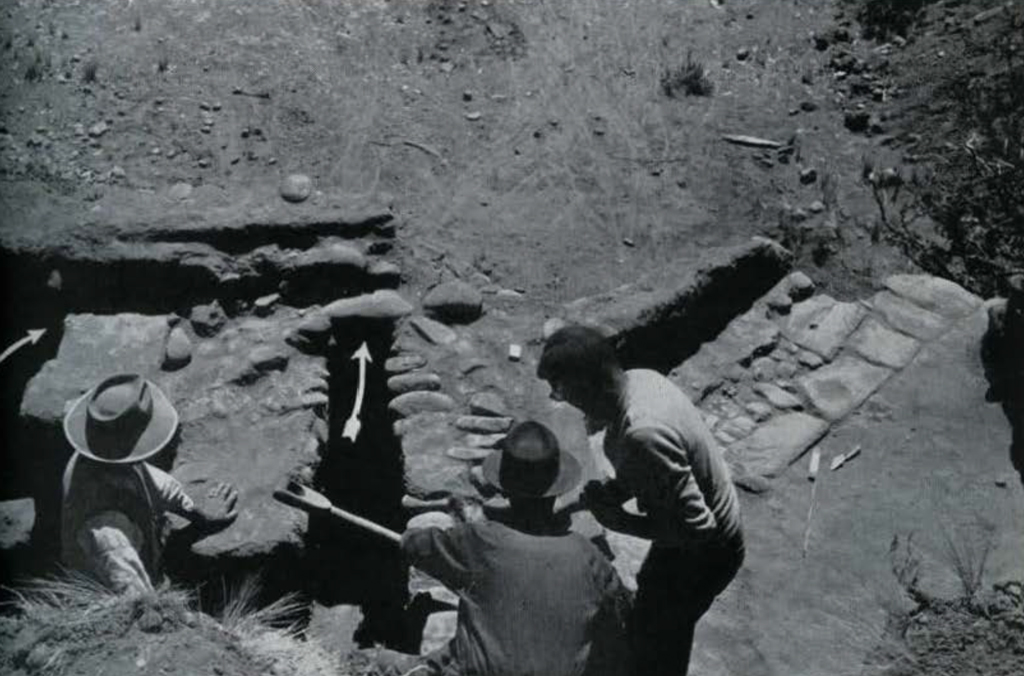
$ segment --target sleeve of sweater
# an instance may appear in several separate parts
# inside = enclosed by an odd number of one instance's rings
[[[143,466],[149,474],[156,489],[154,500],[158,509],[176,514],[190,519],[195,510],[193,501],[185,492],[180,482],[169,474],[147,463]]]
[[[715,534],[718,524],[695,478],[687,449],[680,446],[672,436],[654,425],[631,430],[625,439],[627,460],[623,467],[622,479],[637,497],[639,503],[653,521],[654,539],[665,544],[681,544],[709,539]]]
[[[408,562],[436,579],[449,588],[456,591],[467,587],[470,577],[470,567],[468,561],[468,524],[463,524],[449,529],[432,528],[414,529],[406,531],[402,536],[401,549]]]

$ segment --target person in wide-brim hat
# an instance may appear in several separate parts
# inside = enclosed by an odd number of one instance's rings
[[[487,457],[482,468],[485,479],[508,497],[547,498],[563,495],[577,486],[581,477],[581,466],[574,456],[560,449],[558,439],[551,430],[542,424],[534,421],[527,421],[514,426],[498,445],[498,451]]]
[[[427,674],[470,673],[490,676],[505,674],[544,674],[548,676],[624,676],[629,663],[625,624],[630,595],[605,554],[582,534],[572,531],[564,516],[553,511],[556,499],[579,485],[582,471],[576,458],[560,449],[555,433],[539,422],[527,421],[514,426],[483,464],[484,478],[508,498],[509,507],[497,518],[465,520],[447,527],[408,528],[401,538],[401,549],[406,561],[443,584],[459,597],[458,620],[454,638],[447,646],[425,656],[388,656],[403,674],[422,669]]]
[[[159,386],[138,374],[126,373],[109,376],[85,393],[71,407],[64,419],[65,436],[75,451],[64,472],[61,529],[61,562],[69,569],[91,575],[118,592],[145,592],[153,590],[152,578],[160,574],[166,512],[176,513],[208,532],[226,526],[236,518],[237,490],[222,482],[211,482],[205,507],[199,510],[176,479],[145,461],[166,448],[177,430],[178,414]]]

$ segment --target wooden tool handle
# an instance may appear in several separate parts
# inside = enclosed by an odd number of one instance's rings
[[[397,543],[401,543],[401,535],[398,533],[365,518],[333,506],[327,508],[311,502],[296,494],[286,490],[275,490],[273,496],[281,502],[311,513],[328,513],[335,517],[364,529],[391,541]]]

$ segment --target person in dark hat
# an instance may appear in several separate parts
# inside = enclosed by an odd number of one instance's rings
[[[551,386],[551,398],[569,403],[586,414],[589,429],[605,429],[604,452],[615,471],[615,478],[604,483],[593,481],[585,485],[582,498],[597,520],[607,528],[653,542],[637,578],[637,591],[629,624],[633,673],[646,676],[686,676],[696,623],[736,575],[745,555],[738,499],[723,455],[697,408],[677,386],[655,370],[622,368],[611,342],[594,328],[574,325],[556,331],[546,340],[536,373]],[[635,499],[638,510],[626,509],[625,504]]]
[[[237,491],[226,483],[211,484],[204,509],[198,509],[177,480],[145,461],[160,452],[173,439],[178,423],[177,413],[165,394],[152,382],[136,374],[118,374],[105,379],[75,402],[64,419],[64,433],[75,451],[64,472],[61,520],[61,560],[66,569],[90,575],[118,593],[152,591],[154,580],[160,578],[163,538],[167,511],[188,519],[201,529],[210,532],[226,526],[236,518]]]
[[[455,638],[444,648],[419,662],[433,674],[582,676],[619,676],[627,666],[625,619],[630,596],[607,558],[585,537],[567,531],[566,523],[554,515],[555,498],[572,490],[579,482],[582,468],[573,456],[560,450],[556,436],[545,425],[531,421],[517,424],[483,465],[484,478],[506,496],[511,504],[504,523],[485,521],[458,524],[448,529],[430,528],[407,530],[400,545],[408,562],[443,583],[460,596]]]

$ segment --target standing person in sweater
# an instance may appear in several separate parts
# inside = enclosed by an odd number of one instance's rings
[[[61,520],[61,559],[66,568],[89,575],[119,593],[142,593],[154,590],[153,580],[160,580],[166,513],[171,512],[188,519],[204,533],[228,526],[236,517],[237,491],[225,483],[212,483],[205,509],[198,508],[175,478],[146,462],[164,448],[176,432],[178,417],[173,405],[155,384],[136,374],[119,374],[105,379],[74,403],[64,420],[64,433],[75,451],[64,472]]]
[[[720,450],[696,407],[678,387],[657,372],[645,369],[623,370],[610,342],[594,329],[570,325],[552,334],[545,344],[538,368],[538,376],[550,384],[553,399],[565,401],[584,412],[592,429],[605,428],[604,451],[617,475],[612,481],[587,483],[582,498],[599,522],[610,529],[652,541],[652,547],[637,577],[638,588],[629,628],[635,674],[677,676],[687,673],[696,623],[735,576],[745,556],[738,500]],[[635,497],[640,514],[625,510],[624,504]]]

